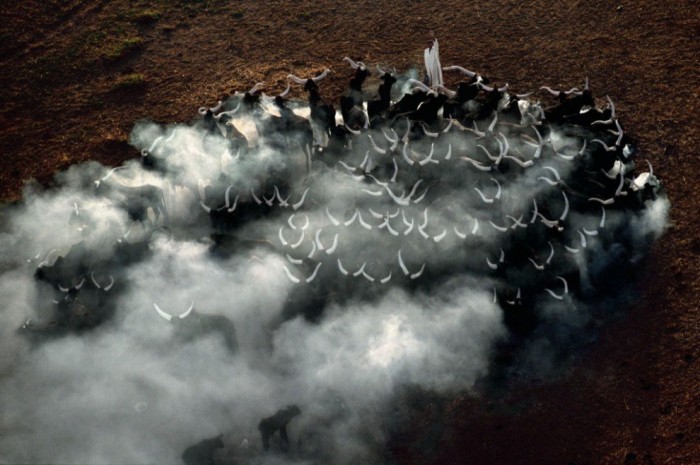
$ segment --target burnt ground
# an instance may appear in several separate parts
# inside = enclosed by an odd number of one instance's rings
[[[566,0],[560,2],[503,0],[487,2],[443,1],[439,8],[428,2],[374,0],[353,2],[180,0],[128,1],[29,0],[4,4],[0,17],[0,198],[8,202],[20,198],[22,185],[31,177],[50,185],[53,172],[88,159],[114,165],[138,154],[126,141],[135,120],[146,118],[164,123],[189,121],[201,104],[213,104],[225,94],[263,80],[271,91],[283,89],[286,73],[306,75],[330,66],[334,74],[322,84],[325,94],[337,101],[352,73],[341,59],[345,54],[365,62],[387,64],[401,70],[420,66],[429,29],[440,39],[442,65],[457,64],[473,69],[518,92],[534,91],[541,85],[570,89],[588,76],[598,99],[610,94],[625,127],[638,138],[639,160],[651,160],[672,201],[671,226],[644,263],[638,305],[604,328],[597,341],[580,355],[565,374],[556,380],[516,383],[507,394],[488,401],[464,395],[451,400],[443,411],[429,399],[415,409],[413,425],[391,449],[399,463],[676,464],[700,463],[700,236],[696,230],[700,222],[700,162],[696,159],[700,137],[699,87],[700,17],[688,2]]]

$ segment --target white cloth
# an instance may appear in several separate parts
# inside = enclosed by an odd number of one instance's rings
[[[443,85],[443,80],[442,69],[439,57],[439,45],[437,39],[434,39],[433,46],[424,50],[424,56],[426,72],[429,79],[429,86],[434,89],[439,85]]]

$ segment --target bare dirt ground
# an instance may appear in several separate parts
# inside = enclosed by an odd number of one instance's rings
[[[29,0],[4,4],[0,24],[0,195],[6,202],[20,198],[22,185],[31,177],[49,185],[53,172],[88,159],[114,165],[138,154],[126,143],[133,122],[144,117],[163,123],[188,122],[201,104],[213,104],[226,93],[247,89],[263,80],[271,91],[283,89],[286,73],[306,75],[330,66],[334,76],[323,83],[323,93],[337,101],[352,73],[341,60],[346,54],[369,63],[383,63],[401,70],[420,66],[428,29],[440,39],[442,65],[460,64],[524,93],[546,84],[558,89],[580,86],[587,75],[598,98],[610,95],[626,128],[638,138],[640,160],[651,160],[672,201],[672,225],[645,263],[644,278],[639,288],[639,304],[623,318],[607,326],[596,344],[587,350],[561,379],[519,386],[500,399],[487,402],[464,395],[450,401],[445,415],[436,415],[437,407],[428,401],[416,409],[412,429],[390,450],[398,463],[700,464],[700,238],[696,229],[700,223],[699,100],[700,15],[690,2],[563,0],[558,2],[503,0],[487,2],[444,0],[439,8],[430,2],[372,0],[351,2],[182,0],[141,2],[121,0]],[[438,447],[422,447],[427,433]]]

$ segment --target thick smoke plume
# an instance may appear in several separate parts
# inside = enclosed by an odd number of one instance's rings
[[[223,447],[213,451],[216,463],[381,463],[394,409],[404,390],[416,388],[443,394],[467,391],[496,369],[537,376],[556,368],[556,359],[590,336],[592,328],[609,309],[630,300],[631,284],[624,276],[635,268],[666,225],[669,205],[652,171],[635,175],[635,150],[611,109],[580,105],[569,121],[556,109],[544,113],[536,101],[517,98],[478,82],[481,94],[466,99],[412,89],[412,81],[403,77],[392,96],[422,100],[405,112],[398,103],[363,124],[351,124],[352,111],[367,116],[361,103],[327,125],[315,117],[320,102],[308,104],[267,97],[257,89],[233,96],[216,109],[204,108],[195,123],[166,126],[142,121],[135,126],[130,141],[143,155],[114,170],[90,162],[56,175],[59,187],[47,190],[28,188],[22,202],[2,211],[0,362],[0,463],[180,463],[185,448],[222,433]],[[274,435],[269,453],[262,450],[257,422],[290,404],[303,412],[289,423],[290,447]],[[505,352],[511,362],[495,362]]]

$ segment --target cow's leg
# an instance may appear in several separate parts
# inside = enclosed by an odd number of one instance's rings
[[[289,442],[286,429],[286,425],[284,425],[279,429],[281,438],[286,448],[290,447],[289,446]]]

